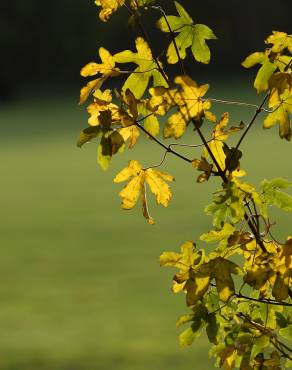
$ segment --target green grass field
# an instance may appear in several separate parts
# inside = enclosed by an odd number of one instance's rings
[[[0,270],[0,370],[209,370],[213,365],[208,359],[207,342],[203,336],[191,348],[181,349],[177,342],[178,331],[175,327],[175,321],[180,314],[187,313],[183,296],[175,296],[170,291],[172,270],[159,268],[158,257],[163,250],[176,250],[186,240],[194,240],[210,227],[210,219],[202,214],[203,207],[210,201],[210,190],[217,188],[211,184],[197,185],[195,172],[187,164],[169,156],[163,169],[174,175],[177,181],[172,185],[174,198],[167,210],[151,203],[151,212],[157,222],[155,226],[148,226],[143,218],[139,207],[130,213],[120,210],[118,193],[122,184],[112,184],[112,178],[127,162],[130,156],[126,153],[115,159],[109,171],[104,173],[95,165],[96,146],[93,142],[80,150],[75,145],[77,134],[86,122],[86,112],[75,105],[74,99],[38,101],[1,107],[0,116],[1,130],[1,200],[0,239],[1,247]],[[242,147],[244,154],[241,166],[248,170],[247,180],[257,182],[266,177],[292,177],[291,148],[277,137],[277,128],[266,132],[255,126]],[[155,143],[144,140],[130,155],[147,165],[159,162],[162,153]],[[280,238],[291,228],[291,215],[273,213],[278,220],[273,233]],[[220,95],[221,98],[244,97],[244,91],[235,87]],[[232,123],[236,124],[252,115],[253,110],[248,109],[240,116],[233,108]],[[186,141],[198,143],[197,135],[190,131]],[[199,155],[197,150],[187,153],[195,157]],[[224,111],[225,106],[217,106],[217,112]],[[256,98],[251,94],[248,100]],[[259,119],[256,126],[262,125]]]

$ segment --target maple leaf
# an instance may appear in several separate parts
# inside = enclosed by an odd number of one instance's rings
[[[155,137],[159,134],[160,127],[159,122],[155,114],[156,113],[151,113],[147,106],[147,101],[141,101],[141,102],[138,106],[138,112],[143,116],[141,117],[146,117],[143,121],[144,128],[146,129],[148,133]]]
[[[127,210],[132,209],[136,204],[140,196],[142,196],[142,210],[144,215],[149,223],[153,224],[154,220],[148,216],[148,210],[145,192],[145,183],[149,185],[151,192],[155,195],[157,203],[167,207],[172,196],[172,194],[168,185],[165,181],[171,182],[175,179],[172,176],[166,173],[149,168],[150,169],[143,169],[139,162],[135,160],[130,160],[127,168],[125,168],[113,178],[115,183],[123,182],[129,180],[128,184],[121,190],[119,194],[122,199],[121,208]]]
[[[276,178],[269,181],[264,179],[261,183],[261,187],[263,191],[263,198],[265,202],[269,205],[273,205],[285,211],[292,212],[292,196],[278,189],[286,189],[292,186],[292,182],[282,178]]]
[[[176,293],[182,291],[186,291],[186,301],[188,306],[194,305],[199,300],[203,297],[209,286],[211,278],[208,266],[201,267],[204,261],[204,252],[200,250],[196,252],[194,243],[189,241],[185,243],[181,246],[181,253],[165,252],[160,256],[160,266],[171,266],[176,267],[180,270],[174,277],[172,290]]]
[[[202,183],[203,182],[208,181],[209,178],[211,174],[213,168],[213,164],[211,164],[203,157],[200,158],[202,159],[194,159],[192,162],[192,166],[196,169],[200,171],[203,171],[204,173],[198,176],[197,181],[198,183]]]
[[[234,263],[228,260],[221,257],[217,257],[209,262],[211,274],[211,277],[215,279],[216,283],[216,287],[218,292],[219,298],[224,302],[228,301],[229,298],[235,293],[235,289],[233,280],[231,274],[240,274],[241,272],[240,268]]]
[[[243,129],[244,125],[241,121],[240,126],[233,126],[227,129],[227,127],[229,120],[229,116],[228,112],[224,112],[219,121],[217,121],[212,133],[212,139],[207,144],[209,148],[217,162],[221,170],[225,170],[227,166],[231,175],[234,170],[239,169],[239,160],[242,154],[238,149],[234,148],[229,148],[225,142],[231,134],[237,133],[239,131]],[[206,160],[209,156],[209,152],[205,147],[203,150],[202,157]]]
[[[181,137],[184,133],[186,128],[189,121],[193,119],[198,119],[204,116],[206,112],[210,107],[211,103],[202,99],[202,98],[206,93],[209,87],[207,84],[199,86],[190,77],[186,76],[177,76],[175,79],[175,83],[181,86],[181,90],[175,92],[173,96],[174,101],[177,105],[179,109],[176,113],[172,114],[168,119],[164,128],[164,137],[166,138],[173,137],[177,139]]]
[[[168,111],[177,104],[176,103],[174,99],[176,92],[178,91],[175,89],[170,89],[165,87],[159,86],[158,87],[154,87],[149,89],[149,93],[151,94],[151,98],[149,100],[147,104],[147,108],[151,111],[158,115],[165,116]]]
[[[125,0],[95,0],[95,4],[100,7],[102,8],[99,14],[100,19],[105,22],[107,21],[112,14],[114,12],[125,3]]]
[[[286,73],[274,75],[270,82],[271,94],[269,98],[269,107],[273,109],[273,111],[267,115],[262,126],[267,129],[273,127],[277,122],[279,125],[279,136],[289,141],[292,135],[290,114],[292,113],[292,84],[291,75]]]
[[[218,230],[212,230],[207,233],[203,234],[200,236],[200,240],[201,240],[212,243],[215,242],[219,242],[219,245],[227,245],[228,238],[233,234],[236,229],[231,225],[227,223],[225,223],[222,229]]]
[[[228,132],[225,131],[227,124],[228,126],[229,116],[227,112],[223,114],[219,122],[217,122],[212,134],[212,140],[207,144],[210,150],[213,154],[216,160],[219,165],[221,170],[225,170],[225,163],[226,155],[224,151],[224,141],[229,137]],[[203,154],[203,158],[208,158],[208,153],[207,149],[204,149]]]
[[[167,87],[168,85],[159,70],[153,58],[151,50],[148,44],[141,36],[136,39],[136,46],[137,52],[135,53],[129,50],[123,51],[114,55],[114,61],[118,63],[134,63],[138,66],[130,75],[125,82],[123,86],[124,91],[130,89],[137,99],[142,97],[149,83],[150,78],[153,78],[153,86],[163,86]]]
[[[265,43],[268,44],[273,44],[272,49],[271,47],[272,52],[277,52],[275,53],[281,52],[286,48],[288,49],[291,54],[292,54],[292,35],[288,35],[286,32],[273,31],[272,35],[271,35],[266,39]]]
[[[164,17],[161,17],[157,23],[157,26],[164,32],[170,32],[168,25],[169,24],[171,31],[178,34],[175,38],[175,42],[181,59],[185,59],[186,55],[186,49],[190,47],[196,61],[208,64],[210,60],[210,50],[205,40],[217,39],[212,30],[207,26],[203,24],[194,24],[193,20],[185,10],[182,5],[175,1],[175,6],[179,16],[166,16],[167,22]],[[179,60],[175,46],[172,41],[167,50],[167,57],[168,63],[173,64],[177,63]]]
[[[233,370],[235,366],[235,362],[238,355],[237,352],[237,350],[234,345],[231,345],[224,348],[224,349],[219,352],[220,362],[220,367],[221,367],[225,370]]]
[[[98,89],[93,93],[94,99],[93,103],[90,104],[87,108],[87,110],[90,116],[88,120],[88,123],[92,126],[97,126],[99,125],[99,121],[98,117],[102,111],[110,110],[112,114],[112,119],[114,119],[115,114],[118,110],[118,106],[112,103],[112,97],[111,92],[108,88],[102,92],[102,91]]]
[[[128,107],[130,113],[133,118],[133,124],[137,119],[140,115],[142,120],[145,128],[152,136],[157,136],[159,132],[159,124],[158,120],[153,112],[148,109],[148,100],[143,100],[137,99],[131,91],[128,89],[119,95],[119,99]]]
[[[100,143],[98,147],[97,154],[97,161],[100,166],[103,170],[107,170],[113,155],[123,150],[125,141],[122,135],[116,130],[111,128],[112,120],[111,111],[107,110],[102,111],[98,117],[99,124],[94,126],[87,127],[87,128],[81,131],[77,144],[78,147],[82,147],[86,143],[90,141],[96,137],[101,137]]]
[[[257,64],[261,64],[261,67],[258,72],[256,78],[254,82],[254,86],[257,90],[258,94],[264,91],[268,90],[269,86],[268,83],[270,78],[277,67],[277,65],[272,62],[269,57],[270,51],[265,51],[267,52],[257,52],[253,53],[246,58],[242,63],[242,67],[248,68],[252,67]]]
[[[204,304],[198,303],[192,309],[194,314],[190,315],[185,315],[180,317],[175,326],[179,326],[188,322],[192,322],[191,326],[182,332],[179,336],[179,341],[180,345],[184,347],[192,344],[195,338],[199,336],[203,327],[207,324],[208,316],[208,311]]]
[[[138,139],[140,135],[139,129],[134,125],[133,125],[119,129],[119,132],[122,136],[125,142],[128,142],[128,145],[129,149],[132,149],[137,142]]]
[[[233,179],[234,180],[223,185],[224,191],[219,195],[215,195],[213,199],[213,203],[205,207],[205,212],[210,215],[213,215],[213,224],[216,228],[221,229],[223,224],[230,220],[231,223],[234,224],[244,219],[245,210],[244,209],[244,200],[247,197],[251,197],[257,199],[254,197],[254,188],[245,183],[244,185]],[[258,201],[261,202],[261,201],[258,196]]]
[[[105,80],[110,77],[119,75],[119,69],[115,67],[115,63],[112,55],[105,48],[101,47],[99,50],[99,55],[101,59],[102,63],[98,64],[94,62],[91,62],[85,65],[81,70],[80,74],[84,77],[92,76],[100,74],[101,76],[94,80],[88,82],[87,85],[82,88],[80,92],[80,100],[79,104],[83,104],[87,99],[91,93],[100,88]]]

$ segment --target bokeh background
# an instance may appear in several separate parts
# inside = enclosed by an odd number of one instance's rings
[[[175,158],[168,158],[164,168],[177,178],[173,185],[174,199],[167,210],[150,205],[158,224],[152,227],[146,224],[138,208],[129,213],[120,211],[117,193],[121,187],[112,183],[113,177],[132,156],[146,164],[157,163],[163,153],[154,143],[143,139],[137,149],[114,160],[109,171],[103,174],[96,164],[96,144],[92,143],[81,150],[74,145],[79,131],[86,125],[87,115],[85,107],[78,106],[79,87],[84,83],[79,76],[80,67],[96,58],[99,46],[104,46],[114,53],[126,48],[133,48],[136,32],[128,28],[122,11],[105,24],[99,21],[93,0],[42,2],[34,0],[16,0],[0,3],[0,43],[1,47],[0,72],[1,182],[0,249],[0,370],[165,370],[212,369],[212,362],[208,359],[207,344],[204,336],[189,349],[179,349],[175,322],[178,316],[187,312],[183,296],[174,296],[170,291],[172,271],[161,270],[157,258],[163,250],[176,250],[185,240],[194,240],[210,227],[210,219],[202,214],[203,208],[210,200],[210,191],[216,190],[216,184],[197,185],[195,172]],[[224,2],[181,0],[196,22],[208,24],[218,36],[219,41],[211,41],[212,60],[209,66],[198,65],[190,58],[186,66],[197,82],[211,82],[210,97],[256,102],[260,99],[251,87],[255,72],[244,70],[239,64],[250,52],[264,49],[263,39],[273,30],[291,31],[291,4],[289,0],[268,1],[230,0]],[[244,154],[241,166],[248,170],[247,180],[257,182],[266,177],[291,176],[291,144],[281,141],[277,135],[277,129],[262,131],[260,118],[242,147]],[[274,212],[271,217],[278,220],[273,233],[282,239],[292,223],[291,216]],[[159,51],[164,45],[153,25],[158,15],[153,11],[146,24],[153,38],[155,50]],[[231,123],[247,122],[254,111],[231,108]],[[218,115],[230,107],[216,105],[213,109]],[[196,144],[198,139],[190,132],[185,140]],[[159,2],[168,11],[173,10],[168,0]],[[190,151],[185,154],[199,156],[198,152]]]

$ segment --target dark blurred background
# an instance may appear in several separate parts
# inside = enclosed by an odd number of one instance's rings
[[[173,295],[170,290],[173,271],[159,268],[158,256],[165,250],[178,251],[181,244],[187,240],[197,241],[199,249],[207,246],[199,241],[199,235],[211,229],[211,219],[202,211],[220,185],[215,179],[203,184],[196,184],[197,173],[176,158],[168,157],[162,169],[174,175],[177,180],[170,185],[174,196],[168,208],[158,207],[150,196],[150,210],[157,223],[151,228],[142,217],[140,205],[130,212],[122,212],[118,195],[123,184],[113,184],[113,177],[133,158],[148,166],[158,163],[164,154],[161,148],[141,134],[137,147],[114,158],[108,171],[104,173],[96,164],[96,141],[77,149],[76,142],[79,132],[87,123],[86,105],[78,107],[79,89],[85,82],[79,75],[80,68],[88,62],[97,59],[98,48],[103,45],[113,53],[127,48],[134,50],[134,34],[126,25],[127,14],[121,11],[104,24],[98,19],[98,10],[93,0],[62,0],[54,1],[20,0],[6,1],[0,0],[0,42],[1,48],[0,71],[0,156],[1,160],[0,225],[0,370],[211,370],[214,362],[208,358],[208,344],[204,335],[188,349],[181,349],[178,344],[175,322],[178,316],[187,313],[183,295]],[[291,31],[291,0],[200,1],[180,0],[195,21],[209,25],[219,38],[209,42],[213,59],[207,67],[188,59],[188,68],[197,82],[211,82],[210,97],[255,103],[260,101],[252,85],[256,70],[244,70],[239,63],[251,52],[264,49],[263,40],[274,30]],[[278,126],[266,131],[262,130],[263,112],[240,147],[244,154],[240,164],[247,172],[246,180],[257,185],[262,179],[283,176],[291,178],[292,163],[288,156],[291,144],[278,138]],[[231,125],[250,121],[255,108],[213,104],[212,110],[218,116],[228,109]],[[291,216],[278,212],[271,212],[271,222],[277,221],[272,230],[277,239],[283,240],[291,228]],[[153,11],[145,21],[158,53],[165,45],[165,35],[152,27],[159,15]],[[194,144],[201,143],[195,133],[189,129],[182,141]],[[199,158],[201,149],[179,149],[191,158]],[[176,11],[169,6],[171,1],[161,0],[161,4],[171,15]]]
[[[0,40],[1,49],[0,72],[0,99],[12,99],[30,94],[45,95],[49,92],[58,93],[78,88],[80,82],[78,75],[81,66],[97,57],[98,48],[102,45],[107,47],[111,52],[117,52],[134,45],[132,30],[128,28],[125,20],[127,15],[122,11],[114,15],[106,25],[98,20],[98,10],[93,1],[75,1],[69,0],[49,1],[44,4],[36,0],[16,0],[12,1],[1,1],[0,10],[0,23],[1,27]],[[180,2],[186,7],[196,23],[203,23],[209,25],[214,31],[219,40],[209,42],[212,54],[211,64],[207,67],[196,64],[195,69],[199,72],[235,74],[243,72],[240,63],[250,52],[263,49],[263,41],[272,30],[282,30],[288,32],[291,26],[291,0],[280,0],[276,2],[265,0],[236,0],[220,1],[206,0],[202,1],[186,0]],[[159,1],[168,14],[175,14],[172,2],[165,0]],[[145,22],[149,29],[153,28],[152,22],[160,16],[153,10],[150,17],[145,17]],[[155,36],[153,40],[157,51],[161,51],[161,37]],[[160,36],[160,30],[155,30],[156,34]]]

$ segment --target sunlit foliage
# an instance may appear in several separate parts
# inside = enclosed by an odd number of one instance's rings
[[[186,241],[177,252],[164,252],[160,257],[160,266],[169,266],[178,269],[173,278],[172,291],[185,293],[186,305],[191,312],[180,317],[176,326],[189,326],[178,336],[182,346],[189,346],[205,329],[211,345],[210,355],[215,357],[216,365],[228,370],[238,368],[242,370],[260,369],[275,370],[292,367],[292,235],[282,242],[275,240],[271,231],[272,225],[269,216],[270,207],[276,207],[286,212],[292,212],[292,196],[286,191],[292,183],[282,178],[263,180],[257,187],[242,180],[246,173],[240,167],[240,161],[243,154],[240,147],[258,117],[262,117],[263,127],[267,129],[278,124],[280,138],[291,140],[292,86],[292,36],[275,30],[265,41],[266,50],[253,52],[241,63],[246,69],[259,65],[254,83],[258,94],[263,94],[262,103],[258,105],[250,103],[208,98],[209,84],[199,85],[185,71],[183,62],[186,57],[193,57],[195,61],[208,64],[211,56],[208,40],[216,39],[214,32],[204,24],[194,23],[193,19],[180,3],[174,2],[177,15],[166,15],[158,1],[142,0],[96,0],[101,20],[106,21],[117,11],[126,8],[131,24],[136,24],[140,35],[133,40],[134,45],[113,55],[102,46],[99,50],[100,60],[88,63],[80,70],[83,77],[95,76],[80,91],[80,105],[90,99],[88,125],[80,134],[78,141],[80,147],[90,141],[98,140],[97,160],[102,169],[107,169],[113,156],[132,148],[143,138],[154,141],[165,151],[160,164],[154,166],[146,162],[144,166],[133,158],[114,178],[114,183],[127,182],[120,192],[122,210],[132,210],[140,199],[143,216],[151,226],[155,223],[149,212],[147,196],[152,193],[159,204],[167,208],[172,198],[170,183],[174,180],[173,176],[156,168],[165,162],[169,154],[177,156],[188,165],[190,171],[198,171],[197,182],[214,181],[218,183],[218,191],[214,193],[212,202],[205,207],[205,211],[212,219],[210,230],[196,237],[196,241]],[[246,106],[254,107],[255,111],[248,122],[235,127],[230,125],[228,111],[218,118],[212,112],[212,105],[218,102],[238,105],[242,110]],[[190,126],[203,144],[200,158],[188,158],[173,149],[173,145],[165,141],[170,138],[179,139],[175,145],[187,146],[180,141]],[[141,18],[148,10],[157,15],[157,32],[161,31],[169,36],[159,55],[155,55]],[[176,64],[178,72],[172,80],[167,72],[167,64]],[[237,137],[235,146],[228,143],[230,136]],[[114,78],[108,86],[108,80]]]

